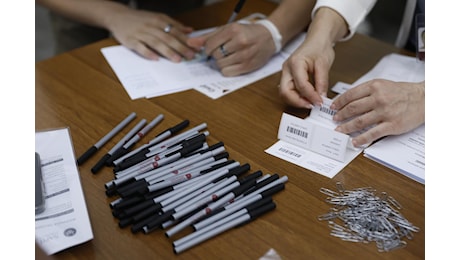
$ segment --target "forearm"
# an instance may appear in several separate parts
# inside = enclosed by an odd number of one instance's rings
[[[321,7],[316,13],[309,27],[307,36],[307,40],[312,39],[322,44],[330,45],[334,45],[337,41],[341,39],[348,33],[348,29],[347,24],[343,17],[335,11],[327,7]]]
[[[314,7],[315,1],[309,0],[282,0],[278,7],[270,14],[268,18],[277,28],[282,36],[282,44],[283,46],[296,35],[300,32],[307,27],[311,20],[310,15]]]
[[[314,8],[312,14],[313,19],[320,8],[326,7],[336,11],[345,20],[347,27],[347,33],[343,38],[338,39],[342,41],[350,39],[354,34],[357,28],[374,6],[377,0],[321,0],[317,0]]]
[[[36,3],[41,5],[56,13],[73,20],[89,25],[108,29],[110,21],[112,15],[118,12],[126,11],[129,7],[115,1],[99,0],[36,0]]]

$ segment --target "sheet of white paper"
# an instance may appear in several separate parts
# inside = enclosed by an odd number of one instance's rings
[[[388,136],[369,147],[364,150],[364,155],[369,158],[374,160],[407,176],[425,185],[425,126],[424,124],[410,132],[396,136]]]
[[[264,151],[269,154],[297,165],[327,177],[332,178],[338,173],[357,156],[361,153],[361,150],[357,151],[350,150],[346,154],[344,162],[341,162],[299,147],[286,142],[281,140],[280,140]]]
[[[425,69],[424,62],[419,61],[414,57],[393,53],[385,56],[368,72],[352,84],[348,85],[342,82],[338,82],[331,90],[340,94],[353,87],[370,80],[380,78],[394,81],[413,82],[422,82],[425,78]]]
[[[179,78],[180,85],[169,85],[168,78],[163,74],[163,68],[168,68],[171,70],[168,75],[180,76],[184,69],[182,63],[177,64],[177,66],[173,66],[173,63],[165,59],[161,59],[158,61],[149,60],[142,57],[133,51],[123,46],[119,45],[102,48],[101,51],[107,61],[127,92],[131,99],[136,99],[151,96],[163,95],[183,91],[191,88],[191,86]]]
[[[305,36],[304,32],[292,41],[278,54],[273,56],[266,65],[255,71],[236,77],[224,77],[213,65],[211,60],[209,63],[204,55],[198,55],[194,60],[175,63],[163,58],[156,61],[146,59],[125,47],[120,45],[102,48],[101,52],[124,87],[131,99],[136,99],[145,97],[149,98],[182,91],[195,88],[194,89],[214,99],[221,97],[260,79],[268,76],[281,70],[282,64],[289,55],[301,42]],[[210,31],[215,28],[194,32],[195,35]]]
[[[46,131],[35,132],[35,150],[41,156],[42,171],[45,189],[45,211],[39,214],[35,215],[35,233],[36,243],[49,255],[56,253],[70,247],[83,243],[92,239],[93,235],[78,171],[69,130],[65,128]]]

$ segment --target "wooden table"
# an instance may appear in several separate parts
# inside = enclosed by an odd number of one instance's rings
[[[276,142],[279,122],[283,111],[302,118],[307,115],[306,111],[288,107],[280,101],[277,91],[280,73],[275,74],[214,101],[194,90],[148,99],[131,100],[100,52],[101,47],[118,44],[112,39],[107,39],[37,63],[36,62],[35,130],[64,127],[70,127],[76,157],[80,155],[104,135],[129,113],[136,112],[139,118],[152,119],[161,113],[165,115],[164,121],[145,138],[152,139],[160,130],[189,118],[191,127],[206,122],[210,133],[208,140],[209,144],[223,141],[231,159],[251,164],[251,172],[260,170],[264,173],[276,173],[289,178],[284,190],[273,197],[277,208],[248,225],[226,232],[178,255],[173,254],[172,239],[166,238],[163,231],[159,230],[146,235],[142,233],[133,234],[129,228],[119,229],[117,219],[113,217],[108,204],[115,199],[106,196],[104,184],[114,178],[110,167],[105,168],[97,174],[92,174],[90,169],[135,123],[114,138],[89,160],[79,167],[80,175],[94,234],[94,240],[53,255],[57,259],[257,259],[273,248],[282,259],[425,259],[425,186],[360,155],[332,179],[323,176],[267,154],[263,151]],[[319,191],[323,187],[335,190],[336,182],[340,182],[348,189],[371,186],[378,191],[384,191],[398,200],[403,206],[401,213],[420,230],[412,240],[408,240],[405,248],[387,252],[378,252],[375,242],[367,244],[347,242],[331,236],[327,222],[317,220],[318,216],[327,212],[331,206],[325,202],[326,196]],[[335,62],[330,73],[330,86],[339,81],[352,83],[370,69],[385,55],[392,52],[404,53],[395,47],[365,36],[357,34],[349,41],[337,45]],[[198,29],[224,24],[236,1],[225,1],[179,16],[179,20]],[[248,1],[241,12],[241,17],[254,12],[270,13],[277,5],[267,1],[253,0]]]

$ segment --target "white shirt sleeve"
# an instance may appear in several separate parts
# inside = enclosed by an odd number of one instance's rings
[[[356,31],[359,24],[364,20],[367,15],[373,8],[377,0],[318,0],[311,14],[312,20],[317,10],[321,7],[328,7],[334,10],[342,16],[348,25],[349,34],[339,41],[345,41],[349,39],[353,36]]]

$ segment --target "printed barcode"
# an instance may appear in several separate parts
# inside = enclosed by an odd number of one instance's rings
[[[284,148],[279,148],[279,152],[280,151],[287,154],[291,155],[298,158],[302,156],[299,154]]]
[[[320,109],[320,111],[326,113],[330,115],[334,115],[336,114],[336,110],[333,110],[327,107],[321,106]]]
[[[299,129],[298,129],[288,126],[287,129],[288,132],[291,133],[292,133],[305,138],[308,138],[308,133]]]

